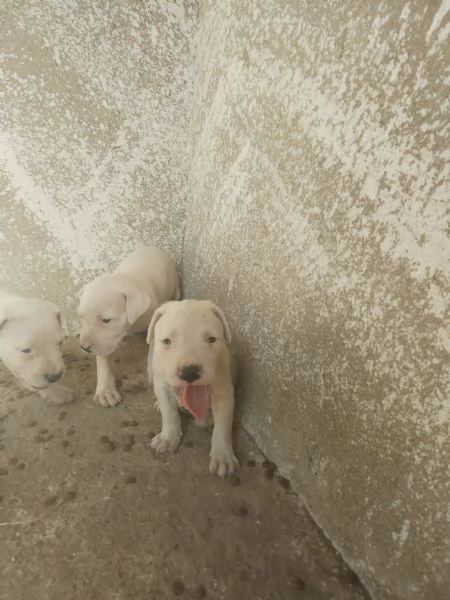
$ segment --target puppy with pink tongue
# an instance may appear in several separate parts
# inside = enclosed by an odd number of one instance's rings
[[[210,458],[210,471],[223,477],[232,473],[238,465],[233,449],[231,436],[234,408],[234,387],[230,352],[228,346],[231,336],[228,324],[222,310],[210,301],[185,300],[168,302],[155,311],[149,327],[146,341],[150,344],[148,362],[149,380],[153,385],[162,418],[162,430],[150,443],[157,452],[175,451],[181,440],[182,434],[179,407],[190,412],[199,424],[205,420],[207,409],[212,408],[214,424],[212,436]]]
[[[200,423],[204,420],[206,412],[210,407],[210,394],[209,387],[205,385],[188,384],[181,387],[174,388],[179,406],[185,409],[195,417],[197,423]]]

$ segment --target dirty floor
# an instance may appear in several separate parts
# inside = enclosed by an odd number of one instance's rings
[[[289,487],[289,482],[278,475],[276,467],[265,459],[242,430],[236,432],[235,448],[242,465],[236,477],[222,481],[208,472],[209,431],[197,430],[189,417],[183,418],[185,437],[176,455],[154,455],[149,439],[159,430],[160,416],[153,406],[154,400],[145,380],[146,342],[138,337],[126,341],[114,361],[124,400],[116,409],[103,409],[91,403],[95,384],[94,361],[78,352],[77,339],[66,342],[67,383],[77,389],[78,399],[72,404],[59,407],[46,406],[40,398],[21,388],[3,366],[0,371],[0,600],[164,600],[178,597],[187,599],[260,600],[362,600],[368,598],[357,579],[327,542]]]

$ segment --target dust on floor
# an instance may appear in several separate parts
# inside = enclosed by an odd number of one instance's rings
[[[157,456],[150,447],[150,438],[159,430],[160,416],[153,406],[154,398],[145,379],[146,345],[142,338],[127,339],[114,361],[116,373],[121,382],[124,402],[112,410],[93,405],[92,397],[95,386],[95,363],[78,351],[77,340],[68,340],[66,351],[67,374],[64,382],[78,390],[77,402],[60,407],[47,406],[39,397],[23,389],[2,366],[0,373],[0,600],[163,600],[179,597],[188,599],[261,600],[319,599],[360,600],[369,598],[359,582],[328,543],[289,488],[289,482],[278,475],[275,466],[266,461],[242,429],[236,432],[235,449],[242,465],[237,475],[224,481],[208,472],[210,431],[196,429],[192,419],[183,416],[184,438],[177,454]]]

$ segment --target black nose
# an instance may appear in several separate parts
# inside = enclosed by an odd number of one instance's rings
[[[48,383],[54,383],[61,379],[62,375],[62,371],[58,372],[60,373],[56,373],[50,374],[46,373],[45,372],[44,377]]]
[[[87,353],[91,353],[92,351],[92,346],[85,346],[81,345],[81,349],[85,352]]]
[[[192,383],[200,378],[201,368],[199,365],[191,364],[193,365],[188,365],[182,368],[180,371],[179,377],[180,379],[189,383]]]

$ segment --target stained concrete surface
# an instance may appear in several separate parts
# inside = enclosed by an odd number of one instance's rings
[[[21,388],[3,367],[0,371],[0,600],[163,600],[175,597],[252,600],[364,600],[368,598],[355,575],[343,563],[290,490],[288,481],[279,475],[240,428],[236,433],[236,449],[243,468],[229,480],[218,479],[207,472],[210,432],[196,429],[190,418],[183,419],[184,439],[177,454],[156,456],[148,443],[161,422],[145,381],[146,343],[141,337],[127,340],[114,366],[121,383],[125,402],[115,409],[102,409],[92,403],[95,379],[92,361],[78,352],[76,339],[69,342],[66,349],[67,383],[77,388],[78,398],[73,404],[57,407],[46,407],[38,397]]]

